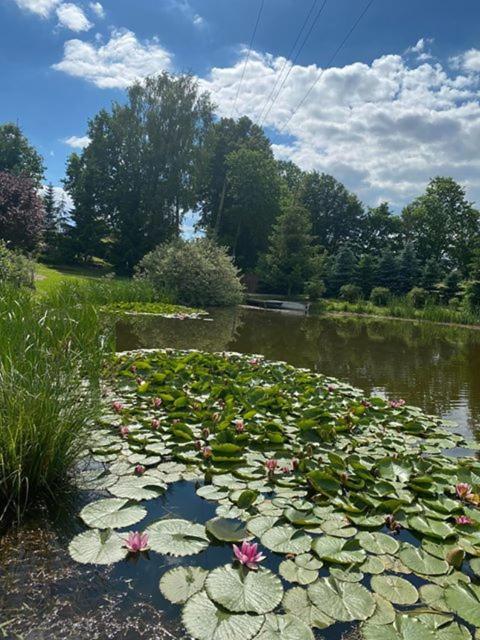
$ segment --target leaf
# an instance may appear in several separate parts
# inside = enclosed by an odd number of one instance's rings
[[[314,636],[310,627],[305,624],[300,618],[290,614],[284,615],[267,614],[265,622],[256,640],[314,640]]]
[[[149,537],[150,548],[158,553],[176,556],[184,556],[196,554],[202,551],[208,546],[209,542],[204,526],[181,519],[165,519],[152,524],[145,531]]]
[[[407,615],[397,615],[393,624],[385,625],[378,625],[368,622],[362,626],[361,631],[364,640],[436,640],[435,632],[431,630],[417,618]]]
[[[258,634],[264,622],[264,616],[254,616],[247,614],[232,614],[216,606],[209,598],[204,590],[190,597],[183,609],[182,620],[184,625],[190,635],[197,640],[234,640],[238,639],[249,640]]]
[[[471,640],[472,637],[469,631],[466,627],[455,622],[453,622],[447,626],[441,628],[436,631],[436,640]]]
[[[318,578],[318,571],[306,569],[299,566],[292,560],[285,560],[279,564],[279,574],[286,580],[293,583],[298,583],[302,585],[312,584]]]
[[[312,603],[306,590],[300,587],[295,587],[285,592],[282,604],[286,612],[291,613],[297,616],[305,622],[308,626],[323,629],[332,625],[335,621],[328,616]]]
[[[344,539],[327,536],[324,536],[314,539],[312,547],[315,552],[322,560],[342,564],[357,564],[363,562],[366,557],[365,551],[359,549],[358,544],[355,540],[349,541],[345,541]]]
[[[390,624],[395,620],[396,615],[395,610],[392,604],[387,600],[378,594],[376,593],[372,593],[376,603],[376,607],[373,615],[369,620],[369,624],[381,625],[385,625]]]
[[[258,497],[259,493],[258,491],[248,490],[243,491],[235,502],[240,509],[247,509],[251,507]]]
[[[414,516],[408,519],[408,523],[409,527],[425,535],[442,540],[449,537],[457,535],[455,531],[451,526],[444,522],[435,519],[422,516]]]
[[[218,540],[229,542],[238,542],[250,537],[244,523],[240,521],[232,519],[220,518],[216,517],[206,522],[205,527],[210,534]]]
[[[94,528],[104,529],[111,528],[123,528],[137,523],[143,519],[147,513],[146,509],[138,505],[126,506],[129,502],[128,499],[112,498],[107,498],[96,501],[85,506],[80,512],[80,516],[87,526]]]
[[[371,587],[375,592],[394,604],[405,605],[411,605],[417,602],[419,595],[417,589],[408,581],[400,577],[389,575],[378,575],[371,578]]]
[[[341,487],[341,483],[329,473],[316,470],[308,473],[307,478],[316,491],[329,497],[333,497],[337,495]]]
[[[335,620],[346,622],[357,620],[367,620],[374,612],[376,605],[374,598],[365,587],[357,583],[340,582],[331,578],[322,578],[308,588],[308,595],[312,602],[322,611]]]
[[[72,558],[79,563],[110,564],[117,562],[125,558],[128,554],[128,550],[122,546],[124,543],[121,537],[116,533],[112,531],[101,531],[97,529],[92,529],[81,533],[73,538],[69,545],[69,552]]]
[[[311,538],[303,532],[297,530],[293,527],[289,525],[275,526],[265,532],[261,537],[261,541],[262,545],[278,553],[286,553],[301,554],[309,551],[311,546]]]
[[[115,485],[109,488],[109,492],[113,495],[119,498],[124,498],[132,500],[146,500],[156,498],[162,490],[166,489],[166,485],[161,483],[159,479],[154,479],[147,476],[138,477],[132,476],[126,476],[120,478]],[[147,484],[151,488],[146,488]],[[152,488],[152,485],[157,488]]]
[[[449,567],[447,562],[436,558],[410,545],[408,545],[401,550],[398,555],[399,559],[410,569],[415,573],[426,575],[441,575],[447,573]]]
[[[474,591],[466,585],[460,584],[448,586],[445,592],[445,601],[450,608],[468,623],[476,627],[480,627],[480,600]]]
[[[193,595],[198,592],[203,588],[208,571],[199,567],[177,567],[166,572],[162,577],[159,584],[160,591],[166,599],[175,604],[183,604]]]
[[[246,524],[248,530],[255,536],[260,537],[267,531],[273,527],[278,520],[277,516],[262,515],[254,517],[248,520]]]
[[[361,532],[356,536],[361,547],[370,553],[377,555],[383,555],[387,554],[391,555],[395,555],[399,548],[399,543],[392,536],[379,532]]]
[[[208,576],[205,584],[208,595],[212,600],[232,613],[249,613],[264,614],[273,610],[281,601],[283,594],[283,589],[280,579],[268,569],[261,568],[257,571],[250,571],[242,567],[236,568],[226,565],[213,570]]]

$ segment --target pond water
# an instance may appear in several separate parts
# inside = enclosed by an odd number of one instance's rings
[[[117,328],[117,350],[160,347],[193,348],[215,351],[225,350],[264,354],[268,359],[285,360],[296,366],[306,367],[346,380],[370,393],[384,394],[392,398],[403,398],[409,403],[458,423],[456,430],[468,437],[480,433],[480,331],[428,324],[347,317],[312,317],[239,308],[234,310],[214,310],[208,320],[172,320],[143,316],[120,322]],[[72,536],[85,528],[76,516],[84,504],[92,500],[92,495],[81,492],[67,500],[60,495],[56,508],[32,518],[18,531],[11,531],[0,540],[0,638],[31,640],[52,639],[83,640],[87,634],[90,639],[143,639],[178,640],[185,637],[178,619],[179,608],[169,604],[160,593],[157,583],[163,572],[179,560],[155,555],[151,558],[140,557],[105,568],[74,563],[69,557],[67,547]],[[141,527],[165,515],[203,522],[214,516],[215,504],[196,497],[194,483],[180,482],[170,486],[165,495],[148,503],[148,517]],[[209,569],[231,560],[230,547],[220,546],[188,559],[188,565],[198,564]],[[348,625],[340,626],[317,635],[332,640],[351,638]],[[269,565],[276,569],[274,556],[269,558]]]

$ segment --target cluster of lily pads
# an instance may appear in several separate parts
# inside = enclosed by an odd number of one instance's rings
[[[101,307],[105,311],[117,314],[132,315],[152,315],[183,320],[184,319],[199,319],[208,315],[204,310],[161,302],[113,302]]]
[[[88,486],[107,490],[112,495],[89,504],[79,514],[89,529],[73,538],[69,553],[77,561],[104,564],[120,561],[130,553],[154,552],[183,558],[201,553],[212,544],[232,545],[232,562],[209,571],[199,566],[180,565],[161,575],[160,588],[166,599],[183,607],[182,618],[187,632],[196,640],[313,640],[315,631],[350,622],[365,640],[466,640],[480,637],[480,463],[474,455],[459,457],[459,447],[467,444],[441,421],[403,403],[363,395],[360,390],[321,375],[255,356],[165,350],[149,352],[130,352],[117,355],[110,402],[102,423],[92,436],[90,455],[106,468],[91,475]],[[153,500],[179,480],[196,482],[198,498],[216,503],[216,516],[202,524],[166,517],[141,530],[141,522],[148,512],[142,502]]]

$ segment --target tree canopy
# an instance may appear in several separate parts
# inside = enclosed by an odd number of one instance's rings
[[[44,176],[44,171],[43,160],[36,150],[28,141],[18,126],[12,123],[7,123],[0,126],[0,172],[6,172],[18,175],[24,175],[30,178],[35,185],[39,186]]]

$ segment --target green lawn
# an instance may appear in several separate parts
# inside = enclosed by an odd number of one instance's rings
[[[111,272],[111,269],[103,266],[53,266],[42,264],[37,264],[36,271],[36,278],[35,285],[38,292],[45,293],[50,292],[62,282],[67,281],[86,281],[100,278]]]

